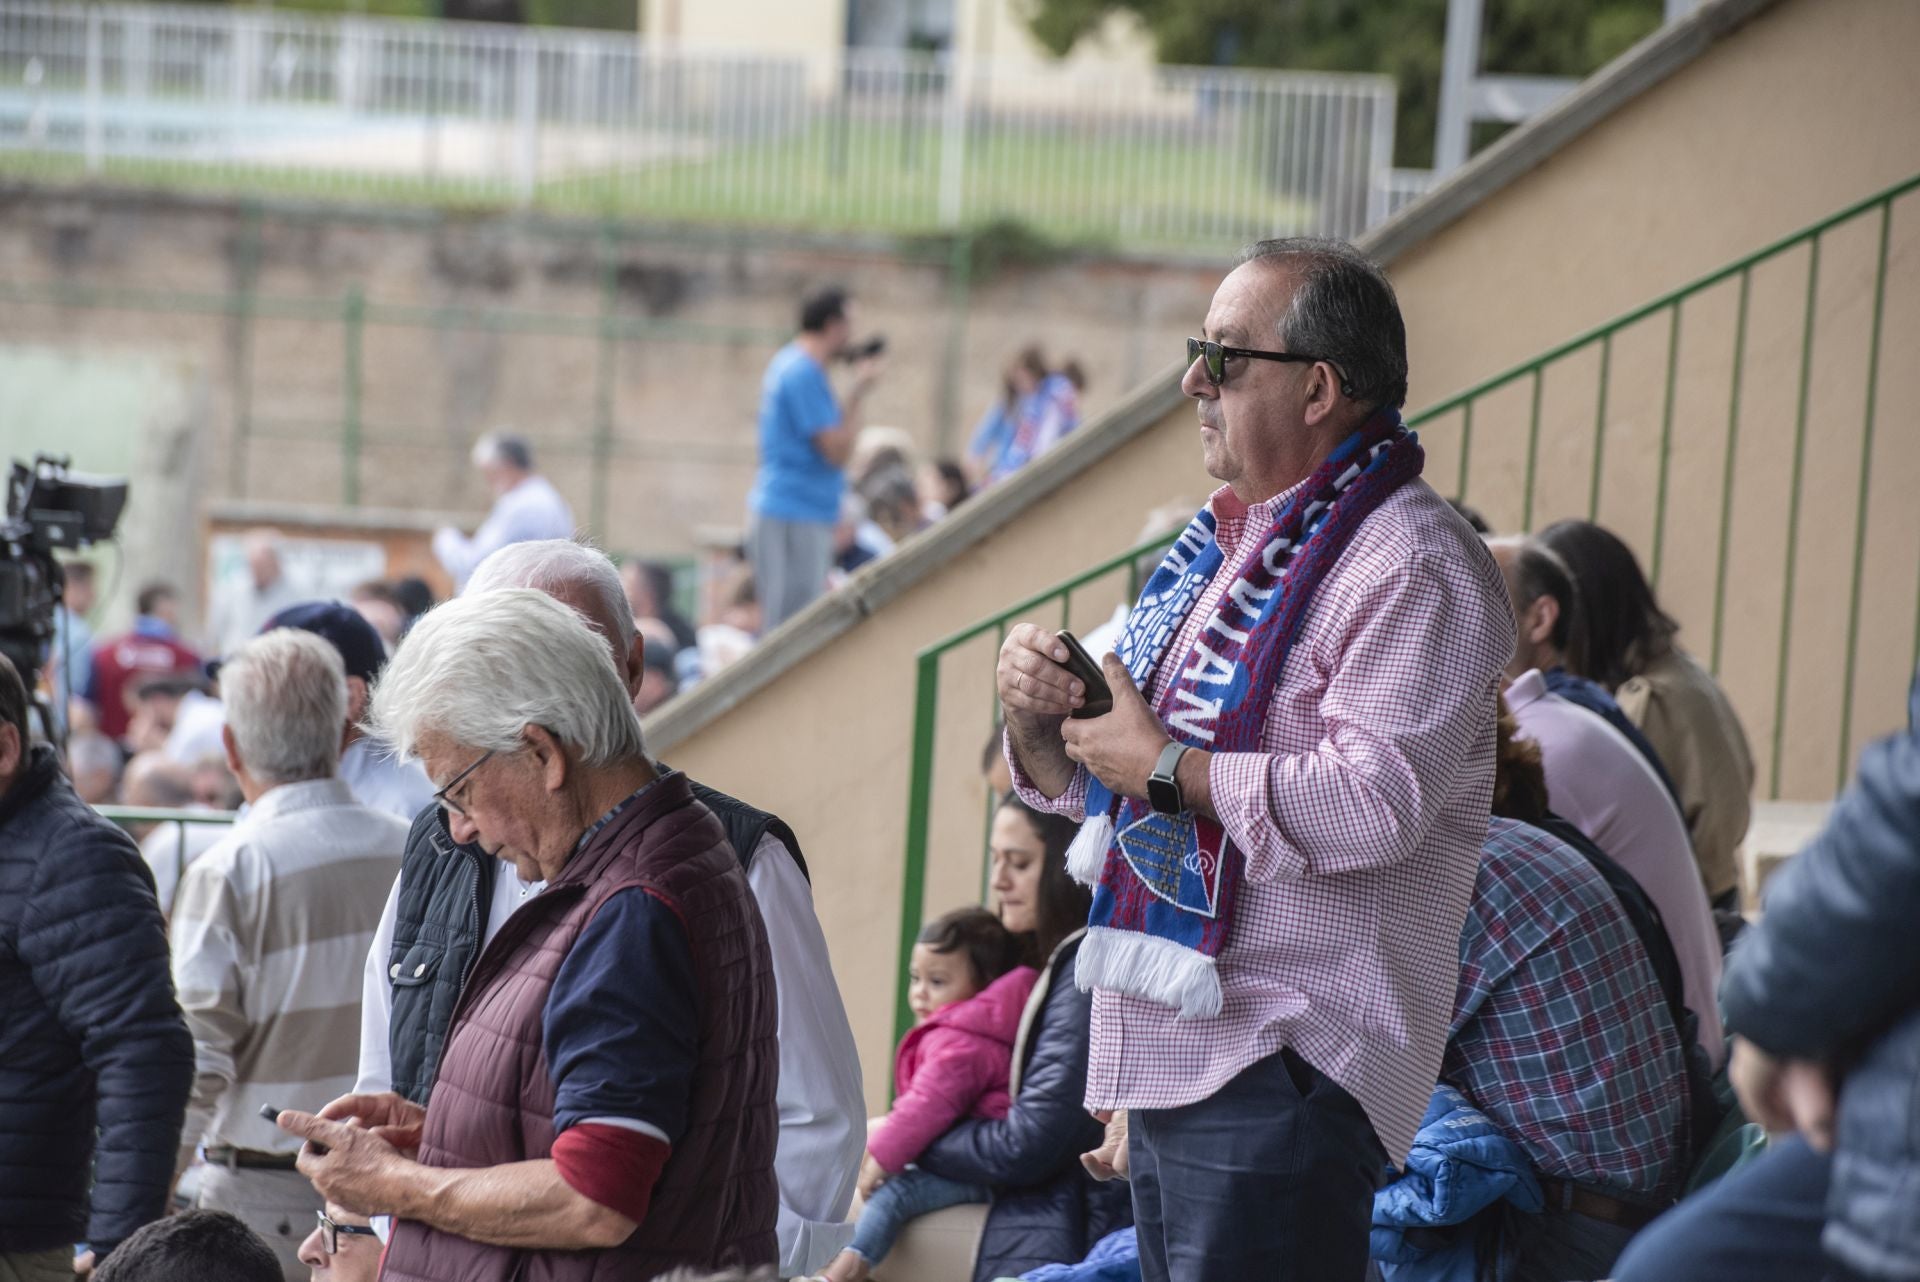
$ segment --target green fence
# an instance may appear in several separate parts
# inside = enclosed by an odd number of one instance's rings
[[[1920,180],[1916,175],[1410,417],[1427,445],[1429,482],[1483,508],[1500,528],[1526,530],[1568,515],[1603,521],[1636,546],[1689,643],[1732,690],[1755,740],[1763,796],[1822,797],[1845,780],[1861,740],[1897,725],[1906,678],[1920,659],[1920,594],[1914,550],[1920,539],[1920,447],[1911,434],[1876,435],[1881,406],[1920,395],[1920,376],[1885,355],[1920,338]],[[1158,558],[1166,539],[1149,541],[919,652],[900,930],[904,958],[925,915],[943,685],[973,681],[983,705],[993,700],[991,669],[948,662],[1026,619],[1049,623],[1102,584],[1109,604],[1136,594],[1142,557]],[[896,1005],[897,1033],[911,1024],[903,980]],[[1812,538],[1804,515],[1818,497],[1825,520]],[[1872,603],[1873,627],[1863,629],[1863,608]],[[1814,558],[1831,573],[1808,576]]]
[[[1896,205],[1920,186],[1916,175],[1412,416],[1410,425],[1457,439],[1452,492],[1469,502],[1478,499],[1473,445],[1488,405],[1506,402],[1494,412],[1525,423],[1524,469],[1518,485],[1519,530],[1536,529],[1545,393],[1555,376],[1570,372],[1576,406],[1582,381],[1592,384],[1584,500],[1551,514],[1612,522],[1605,500],[1609,444],[1622,437],[1617,396],[1636,375],[1650,410],[1643,424],[1657,424],[1657,441],[1641,460],[1652,464],[1652,496],[1639,544],[1656,589],[1675,563],[1670,527],[1677,513],[1672,485],[1677,414],[1690,316],[1698,324],[1709,308],[1731,305],[1732,323],[1723,353],[1690,371],[1694,382],[1719,394],[1694,398],[1720,411],[1714,423],[1723,451],[1698,531],[1709,536],[1710,550],[1692,543],[1680,553],[1697,566],[1711,565],[1711,601],[1683,603],[1682,619],[1710,631],[1704,659],[1718,676],[1729,653],[1729,590],[1738,540],[1734,522],[1749,441],[1742,438],[1757,411],[1751,399],[1757,330],[1770,332],[1770,355],[1784,356],[1792,373],[1777,404],[1790,420],[1790,462],[1784,473],[1776,661],[1772,665],[1770,743],[1762,786],[1768,798],[1782,797],[1790,679],[1795,675],[1796,590],[1806,559],[1801,527],[1809,486],[1806,451],[1817,419],[1819,444],[1859,451],[1849,490],[1844,640],[1835,659],[1842,674],[1832,779],[1837,789],[1849,774],[1866,561]],[[1842,237],[1850,254],[1848,280],[1830,296],[1823,277]],[[1633,372],[1617,370],[1622,345],[1637,338],[1644,349]],[[1916,289],[1909,251],[1898,281],[1905,298]],[[1920,234],[1903,226],[1902,250],[1920,248]],[[1905,670],[1920,662],[1919,623]],[[1764,315],[1757,300],[1763,287],[1770,292]],[[1857,431],[1857,447],[1841,429]]]

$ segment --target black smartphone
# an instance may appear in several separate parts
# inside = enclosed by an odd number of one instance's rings
[[[278,1106],[270,1104],[263,1104],[259,1110],[259,1114],[264,1120],[277,1125],[278,1114],[282,1111]],[[307,1141],[306,1146],[310,1148],[318,1155],[325,1155],[330,1151],[326,1146],[313,1141]]]
[[[1061,665],[1085,685],[1084,704],[1070,713],[1072,719],[1088,719],[1102,716],[1111,711],[1113,706],[1112,692],[1105,678],[1101,664],[1094,660],[1074,634],[1062,629],[1057,637],[1068,648],[1068,659]]]

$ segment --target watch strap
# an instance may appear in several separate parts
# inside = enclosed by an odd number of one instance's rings
[[[1184,799],[1177,780],[1177,765],[1191,746],[1177,742],[1170,742],[1161,752],[1149,781],[1150,802],[1158,812],[1176,814],[1184,809]],[[1162,804],[1163,800],[1170,804]]]

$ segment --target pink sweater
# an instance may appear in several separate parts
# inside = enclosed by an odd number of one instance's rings
[[[963,1118],[1004,1119],[1010,1107],[1009,1087],[1012,1050],[1023,1011],[1039,974],[1033,967],[1019,967],[1000,977],[974,997],[942,1008],[906,1034],[897,1051],[895,1084],[898,1095],[884,1123],[869,1136],[868,1151],[886,1171],[897,1174],[914,1161],[930,1143]]]

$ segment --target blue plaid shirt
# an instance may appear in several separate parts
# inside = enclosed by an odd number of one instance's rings
[[[1685,1173],[1683,1139],[1689,1108],[1683,1053],[1651,964],[1611,889],[1578,852],[1551,835],[1519,822],[1494,817],[1461,939],[1461,976],[1441,1079],[1460,1090],[1522,1148],[1542,1176],[1578,1182],[1614,1195],[1652,1199],[1675,1192]]]

